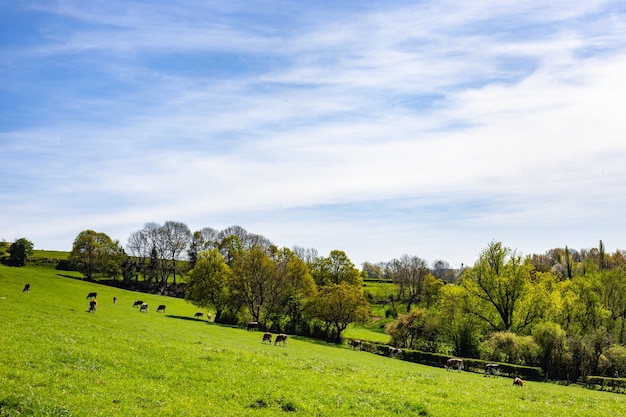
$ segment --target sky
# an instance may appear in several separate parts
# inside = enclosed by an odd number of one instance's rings
[[[492,240],[525,255],[566,247],[577,249],[597,247],[601,239],[607,252],[626,249],[626,3],[621,0],[509,1],[505,0],[345,1],[74,0],[1,1],[0,7],[0,240],[30,239],[38,249],[71,251],[73,240],[83,230],[102,232],[126,245],[129,235],[149,222],[182,221],[193,231],[208,227],[219,230],[236,224],[283,247],[315,248],[322,257],[336,249],[344,251],[353,263],[388,261],[408,253],[431,262],[444,259],[453,267],[472,265]]]

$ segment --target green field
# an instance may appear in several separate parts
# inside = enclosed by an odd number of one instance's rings
[[[586,416],[626,416],[626,395],[529,381],[523,388],[513,387],[509,378],[484,378],[479,374],[450,372],[316,341],[291,336],[287,348],[261,344],[261,334],[193,319],[196,308],[183,300],[130,292],[61,276],[51,269],[30,267],[14,268],[0,266],[0,416],[398,416]],[[97,313],[88,313],[87,292],[97,291],[99,303]],[[149,313],[141,313],[131,305],[139,298],[151,305]],[[158,304],[167,304],[166,314],[155,313]],[[26,281],[33,285],[30,293],[21,292]]]

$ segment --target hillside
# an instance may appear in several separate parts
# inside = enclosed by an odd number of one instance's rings
[[[0,334],[3,346],[0,353],[0,416],[267,416],[285,413],[295,416],[390,416],[403,415],[448,416],[462,413],[473,416],[521,414],[527,416],[607,416],[626,415],[626,395],[586,390],[578,387],[529,382],[523,388],[513,387],[507,378],[484,378],[478,374],[450,372],[292,336],[286,347],[261,344],[261,334],[192,319],[196,308],[184,300],[130,292],[57,275],[55,270],[34,267],[14,268],[0,266],[0,315],[3,319]],[[88,313],[87,293],[97,291],[99,303],[97,313]],[[151,306],[148,313],[141,313],[131,305],[140,297]],[[155,312],[158,304],[168,305],[165,314]],[[31,284],[31,293],[21,292],[26,282]]]

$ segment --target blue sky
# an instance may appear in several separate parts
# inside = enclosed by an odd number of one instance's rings
[[[455,267],[473,263],[490,241],[496,240],[524,254],[541,253],[554,247],[591,248],[602,239],[608,251],[626,248],[626,4],[622,1],[297,1],[26,1],[0,3],[0,239],[29,238],[38,249],[69,250],[78,232],[92,228],[126,244],[129,235],[148,222],[183,221],[193,230],[239,225],[282,246],[316,248],[322,256],[334,249],[344,250],[354,263],[387,261],[408,253],[432,262],[442,258]]]

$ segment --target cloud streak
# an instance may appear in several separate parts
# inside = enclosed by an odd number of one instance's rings
[[[626,125],[620,113],[626,88],[623,74],[626,67],[624,9],[619,2],[445,2],[362,2],[343,7],[327,3],[282,2],[209,4],[202,2],[108,2],[104,5],[59,1],[5,6],[0,13],[23,23],[0,54],[0,72],[8,82],[1,87],[0,146],[0,196],[6,207],[0,217],[4,240],[27,236],[40,248],[68,250],[77,233],[87,228],[104,232],[123,242],[146,221],[180,220],[194,229],[238,224],[252,232],[263,234],[281,246],[314,246],[322,253],[341,248],[356,262],[387,260],[410,252],[431,261],[444,258],[455,265],[471,263],[490,240],[497,239],[524,252],[541,252],[556,246],[586,247],[603,238],[609,250],[625,246],[619,231],[624,202],[626,144],[620,136]]]

